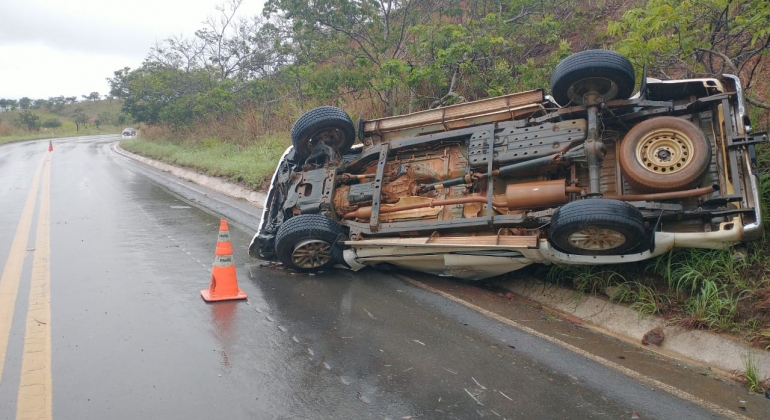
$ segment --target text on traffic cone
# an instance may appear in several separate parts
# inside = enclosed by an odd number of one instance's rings
[[[209,289],[201,290],[201,294],[204,300],[209,301],[214,301],[246,299],[248,295],[238,287],[236,269],[234,263],[232,245],[230,239],[228,224],[226,220],[221,220],[214,260],[212,270],[210,285]]]

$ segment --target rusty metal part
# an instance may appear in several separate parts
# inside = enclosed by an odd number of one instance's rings
[[[393,181],[384,185],[382,189],[382,202],[390,204],[395,203],[402,197],[416,195],[417,189],[417,184],[411,176],[407,175],[402,175]]]
[[[701,196],[702,195],[713,193],[719,190],[719,185],[712,185],[710,186],[689,190],[675,191],[659,193],[623,195],[604,195],[603,198],[627,201],[641,201],[664,200],[685,198]]]
[[[537,158],[527,161],[501,167],[498,169],[492,171],[492,176],[509,176],[518,173],[525,172],[537,169],[541,167],[546,167],[556,165],[566,165],[571,163],[571,158],[569,153],[559,152],[554,154]]]
[[[462,177],[452,179],[431,184],[424,185],[420,186],[420,191],[432,191],[432,190],[448,188],[453,186],[467,184],[472,184],[472,182],[477,181],[483,179],[483,174],[476,175],[469,173]]]
[[[474,218],[478,216],[482,208],[483,203],[468,203],[463,206],[463,217],[468,218]]]
[[[509,184],[506,189],[506,207],[509,209],[529,209],[549,207],[565,204],[569,201],[568,193],[580,193],[584,192],[583,188],[572,186],[566,186],[566,180],[562,179],[547,181],[541,181],[517,184]]]
[[[386,164],[386,172],[392,172],[399,176],[404,173],[408,173],[413,179],[420,183],[431,183],[463,176],[468,166],[468,160],[463,154],[460,144],[452,144],[426,150],[413,150],[400,152]]]
[[[583,188],[572,186],[566,186],[566,180],[557,180],[508,185],[506,192],[506,201],[494,199],[491,204],[497,208],[522,209],[543,208],[563,204],[568,201],[567,193],[580,193],[584,192]],[[428,207],[462,204],[478,203],[483,204],[487,203],[487,198],[478,195],[459,198],[438,200],[432,199],[419,203],[404,205],[381,206],[379,214],[396,212]],[[362,219],[371,217],[371,207],[366,206],[344,214],[343,219]]]
[[[640,138],[634,152],[637,160],[643,168],[652,173],[662,175],[679,172],[692,164],[695,153],[693,140],[683,132],[673,128],[665,127],[651,130]]]
[[[420,203],[405,205],[383,206],[380,207],[380,214],[430,207],[471,203],[487,203],[487,197],[477,196],[470,196],[465,198],[438,200],[433,199]],[[362,207],[355,211],[347,213],[342,217],[345,219],[351,219],[356,218],[361,219],[371,217],[372,207]],[[498,207],[506,207],[506,202],[502,201],[493,201],[493,206]]]
[[[524,162],[542,156],[551,155],[558,152],[564,152],[586,139],[587,121],[584,119],[572,119],[553,123],[546,123],[535,126],[522,126],[506,127],[499,131],[494,133],[493,147],[494,151],[492,158],[496,166],[504,166]],[[489,137],[491,133],[487,131],[480,131],[471,137],[468,147],[469,165],[474,169],[486,167],[489,158],[487,156],[490,145]]]
[[[506,188],[506,207],[509,209],[527,209],[552,206],[564,204],[568,201],[568,197],[566,193],[566,187],[565,180],[561,179],[557,180],[516,184],[509,184]]]
[[[372,179],[374,178],[374,174],[368,174],[356,175],[348,173],[343,173],[341,176],[341,180],[346,183],[350,182],[354,180],[362,181],[368,179]]]
[[[601,138],[598,132],[598,109],[595,105],[588,108],[588,129],[586,141],[584,143],[589,171],[589,194],[597,195],[601,193],[600,188],[600,165],[604,156],[603,145]]]
[[[332,202],[335,210],[339,213],[353,211],[356,206],[351,206],[349,201],[350,185],[341,185],[335,189]]]
[[[508,120],[530,114],[542,108],[545,100],[542,89],[518,93],[477,101],[409,114],[366,121],[362,124],[364,137],[379,137],[382,141],[396,138],[407,137],[436,132],[447,131],[491,122]]]

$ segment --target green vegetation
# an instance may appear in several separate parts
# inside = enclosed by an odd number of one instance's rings
[[[601,267],[585,266],[552,266],[547,279],[551,282],[568,285],[581,292],[605,296],[612,301],[628,304],[639,311],[640,316],[647,314],[660,314],[679,325],[700,329],[707,329],[740,334],[748,341],[761,348],[770,347],[770,281],[766,278],[770,265],[770,258],[762,249],[767,245],[764,241],[758,244],[752,244],[746,252],[731,250],[678,249],[648,262]]]
[[[743,377],[746,383],[747,388],[751,392],[763,393],[765,390],[756,359],[751,354],[743,355],[745,369]]]
[[[25,98],[16,102],[16,107],[13,111],[0,113],[0,144],[22,140],[89,135],[93,134],[118,133],[130,122],[130,117],[121,112],[122,103],[118,100],[91,100],[87,102],[79,102],[74,98],[69,102],[63,97],[58,97],[62,100],[52,98],[43,104],[40,100],[36,101]],[[38,102],[37,107],[31,104]]]
[[[212,138],[205,139],[200,141],[191,140],[180,142],[152,142],[139,139],[132,139],[121,142],[121,146],[130,151],[138,154],[192,169],[211,176],[218,176],[233,182],[239,183],[254,189],[265,189],[264,183],[272,174],[275,170],[276,163],[290,142],[286,141],[289,133],[279,136],[265,136],[250,146],[239,146]]]
[[[633,60],[640,78],[644,65],[648,76],[664,79],[734,73],[741,77],[750,106],[748,111],[756,132],[770,129],[770,86],[764,76],[770,69],[770,3],[765,0],[595,0],[506,0],[502,1],[416,0],[320,0],[309,3],[292,0],[268,0],[263,15],[241,20],[234,17],[242,0],[230,0],[191,38],[173,37],[152,48],[141,68],[116,70],[110,81],[110,101],[97,101],[98,95],[83,95],[84,101],[61,97],[38,100],[23,98],[14,105],[34,113],[38,118],[0,115],[0,141],[54,131],[80,133],[123,126],[129,120],[144,124],[140,139],[124,142],[124,147],[134,152],[215,175],[255,188],[263,187],[284,148],[289,144],[287,131],[302,112],[320,105],[342,106],[354,119],[394,115],[530,89],[547,88],[554,65],[573,52],[593,48],[615,49]],[[770,349],[770,241],[766,238],[739,250],[676,250],[649,262],[606,267],[552,267],[548,280],[627,304],[644,314],[659,314],[680,325],[736,333],[759,348]],[[770,147],[757,148],[763,203],[770,203]],[[770,227],[770,214],[765,207],[765,221]]]
[[[740,75],[753,106],[769,110],[767,82],[759,76],[768,64],[767,53],[770,48],[770,8],[765,0],[639,1],[518,0],[462,2],[458,0],[376,0],[357,2],[346,0],[321,0],[310,3],[291,0],[269,0],[262,15],[247,19],[234,18],[242,0],[230,0],[191,38],[177,37],[165,40],[151,50],[141,68],[116,70],[110,81],[110,95],[124,100],[123,110],[138,122],[184,131],[194,130],[202,124],[220,123],[236,115],[255,115],[269,132],[286,130],[272,121],[284,122],[289,110],[294,118],[303,111],[322,104],[341,105],[355,116],[378,116],[399,114],[518,91],[548,87],[552,67],[571,52],[598,47],[617,49],[636,63],[639,73],[646,63],[649,76],[664,78],[689,76],[698,78],[730,71]],[[766,114],[754,114],[766,125]]]
[[[272,173],[277,158],[288,143],[287,130],[302,112],[319,105],[340,105],[355,119],[404,113],[530,89],[547,88],[554,65],[573,52],[593,48],[614,48],[635,62],[639,78],[645,65],[649,77],[706,77],[726,72],[740,75],[751,106],[748,110],[756,132],[769,129],[770,87],[762,75],[770,68],[770,28],[770,8],[765,0],[704,0],[698,1],[628,0],[506,0],[502,2],[445,0],[374,1],[321,0],[310,3],[291,0],[268,0],[263,16],[240,20],[232,18],[242,0],[231,0],[191,38],[170,38],[151,50],[141,68],[117,70],[111,80],[111,96],[123,100],[123,112],[148,125],[140,139],[124,143],[128,150],[231,179],[257,189]],[[637,309],[640,315],[659,314],[681,325],[740,334],[759,348],[770,348],[770,241],[762,240],[740,251],[676,250],[650,262],[607,267],[552,267],[549,280],[570,285],[581,293],[599,294]],[[759,171],[764,202],[770,201],[770,148],[759,148]]]

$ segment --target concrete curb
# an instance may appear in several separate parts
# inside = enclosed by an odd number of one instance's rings
[[[650,351],[685,361],[691,364],[704,365],[726,372],[745,370],[745,359],[750,356],[757,364],[761,378],[770,378],[770,352],[751,347],[727,337],[714,333],[668,325],[665,319],[655,316],[645,316],[640,318],[636,310],[589,295],[583,295],[576,292],[534,280],[509,280],[498,284],[516,294],[563,313],[580,319],[586,326]],[[642,336],[654,328],[660,328],[665,334],[665,338],[660,347],[652,344],[646,346],[641,345]]]
[[[645,349],[697,365],[706,365],[724,372],[745,371],[745,357],[752,357],[757,364],[761,378],[770,378],[770,352],[760,350],[735,341],[719,334],[666,325],[666,320],[660,317],[650,316],[639,318],[637,311],[590,295],[580,295],[575,292],[537,281],[518,279],[500,282],[499,285],[518,295],[539,303],[558,312],[576,317],[588,327]],[[116,143],[113,149],[118,153],[181,178],[191,181],[232,197],[244,199],[262,208],[267,194],[253,191],[237,185],[137,155],[124,150]],[[661,346],[651,345],[642,347],[641,340],[644,334],[654,328],[661,328],[665,334],[665,339]]]
[[[251,203],[260,208],[263,208],[266,197],[265,193],[254,191],[232,183],[226,182],[218,178],[208,176],[151,159],[131,153],[120,147],[116,142],[113,148],[117,153],[158,169],[172,174],[178,177],[206,187],[231,197],[243,199]]]

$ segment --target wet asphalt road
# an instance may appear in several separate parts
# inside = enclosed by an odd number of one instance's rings
[[[636,411],[644,418],[717,418],[713,414],[530,335],[384,273],[371,270],[355,273],[337,269],[317,275],[295,275],[276,267],[264,267],[248,259],[246,249],[258,223],[258,209],[147,168],[113,152],[118,135],[54,140],[52,153],[47,153],[47,141],[17,143],[0,147],[0,263],[6,263],[0,286],[0,353],[4,360],[0,385],[0,419],[35,417],[63,419],[318,419],[631,418]],[[220,217],[229,220],[240,286],[249,296],[248,301],[206,304],[198,292],[208,286]],[[27,217],[31,227],[21,249],[13,241]],[[33,211],[24,210],[30,196],[35,197]],[[14,277],[12,259],[20,260]]]

